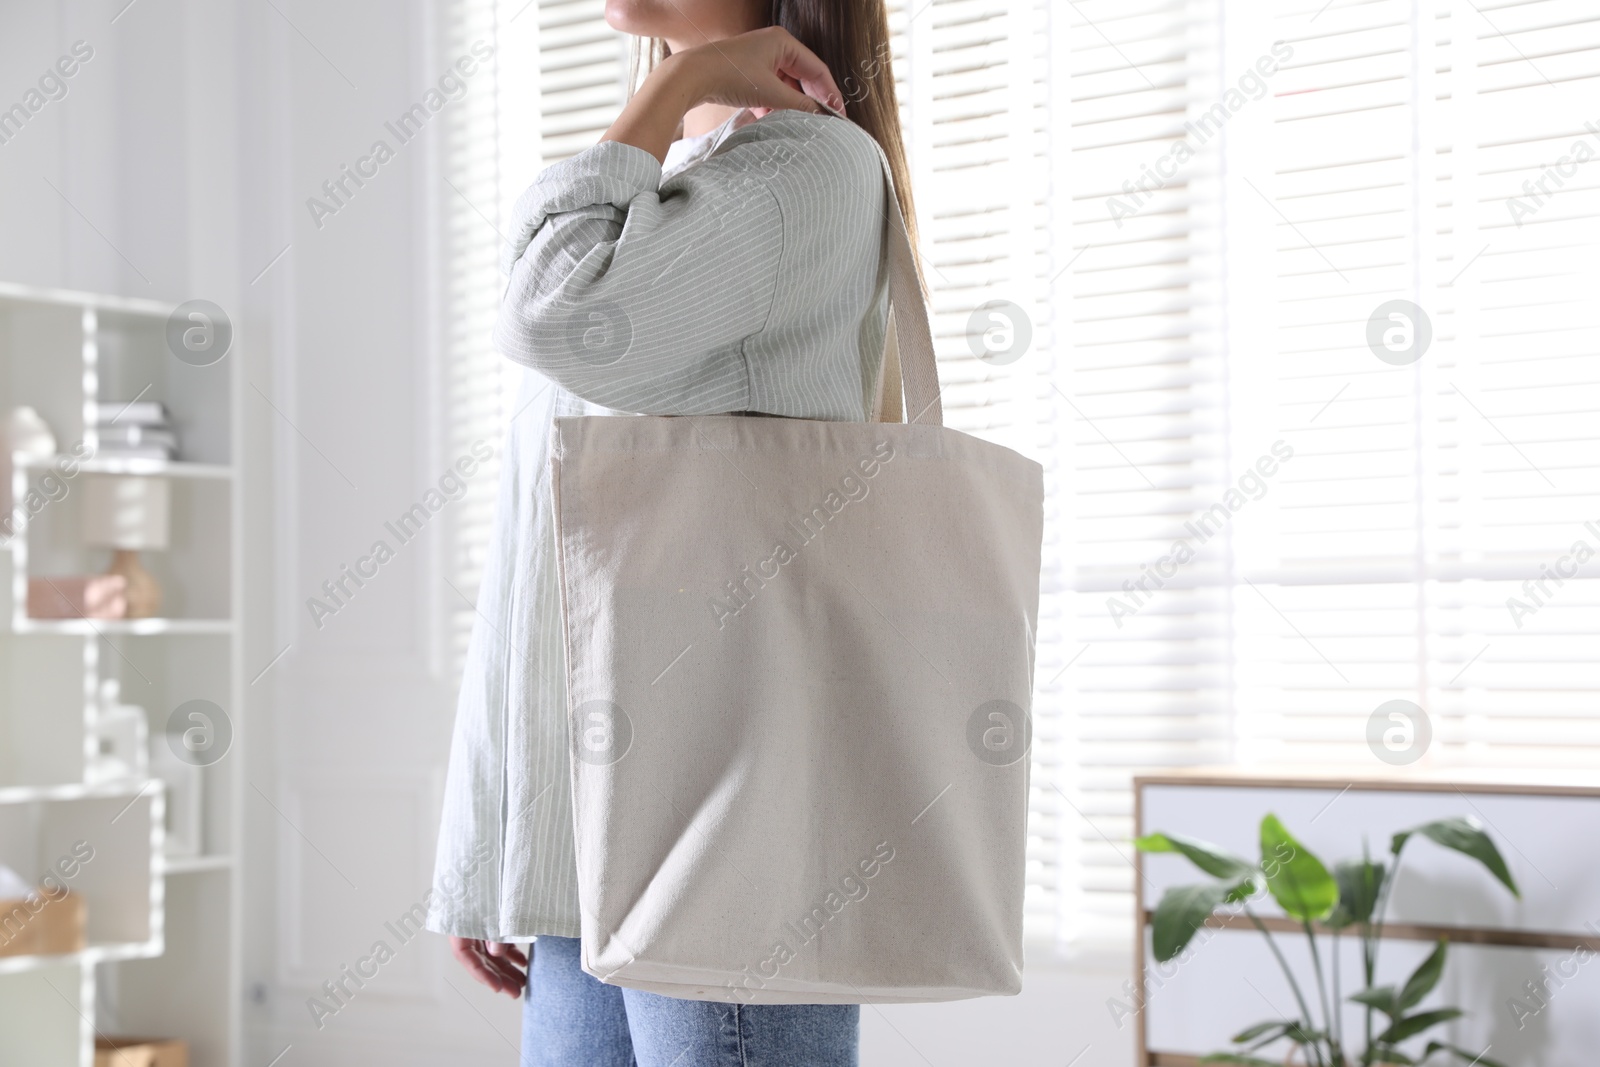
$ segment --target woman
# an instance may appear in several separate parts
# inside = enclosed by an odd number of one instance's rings
[[[457,716],[428,928],[451,935],[454,954],[481,983],[512,996],[525,995],[523,1065],[650,1065],[802,1064],[819,1067],[857,1063],[857,1005],[739,1005],[678,999],[603,984],[581,971],[566,716],[547,451],[551,419],[561,415],[756,413],[814,419],[867,421],[886,335],[885,186],[875,138],[890,162],[903,214],[913,220],[891,71],[883,0],[610,0],[605,15],[611,27],[651,41],[651,70],[599,144],[544,171],[517,204],[517,224],[502,264],[510,278],[494,334],[500,351],[528,368],[510,430],[497,514]],[[515,946],[538,937],[532,954]]]

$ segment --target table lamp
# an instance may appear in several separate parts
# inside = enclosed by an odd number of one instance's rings
[[[86,543],[113,549],[112,562],[106,573],[122,575],[126,581],[127,614],[131,619],[157,615],[161,605],[162,592],[158,582],[143,566],[138,557],[139,550],[165,550],[168,546],[169,516],[169,483],[165,478],[142,476],[118,476],[85,474],[83,515],[83,530]]]

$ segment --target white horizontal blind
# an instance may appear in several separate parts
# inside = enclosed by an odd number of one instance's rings
[[[1401,698],[1423,708],[1434,737],[1417,766],[1600,766],[1600,371],[1600,162],[1600,51],[1600,9],[1563,0],[1479,4],[1465,0],[1280,0],[1266,22],[1259,6],[1152,4],[1107,17],[1090,2],[1069,28],[1075,247],[1089,245],[1070,274],[1071,365],[1078,420],[1070,439],[1076,641],[1088,647],[1071,672],[1077,806],[1082,810],[1066,933],[1124,937],[1131,917],[1126,784],[1130,771],[1201,763],[1382,765],[1367,736],[1377,706]],[[1139,189],[1141,170],[1181,138],[1172,114],[1206,112],[1221,102],[1227,110],[1216,174],[1202,154],[1148,195]],[[1108,225],[1104,199],[1131,178],[1135,213]],[[1403,347],[1406,326],[1431,331],[1429,348],[1413,362],[1382,343]],[[1271,70],[1265,94],[1228,98],[1259,60]],[[1197,551],[1168,577],[1145,572],[1182,541]],[[1375,352],[1368,321],[1395,299],[1421,308],[1380,324]],[[1106,602],[1130,578],[1122,624],[1108,622]],[[1081,53],[1113,49],[1098,68]],[[1147,18],[1143,36],[1118,24]],[[1220,51],[1205,27],[1223,27]]]
[[[1157,598],[1137,590],[1146,570],[1183,532],[1183,523],[1218,498],[1227,479],[1226,372],[1219,335],[1219,136],[1195,125],[1217,96],[1216,5],[1167,0],[1081,0],[1057,27],[1067,41],[1067,114],[1052,117],[1067,136],[1066,185],[1055,215],[1072,227],[1061,312],[1070,325],[1070,350],[1055,378],[1062,415],[1064,561],[1070,569],[1068,668],[1061,677],[1069,730],[1057,785],[1064,794],[1063,834],[1069,873],[1061,910],[1063,938],[1083,940],[1126,926],[1131,909],[1130,775],[1142,767],[1228,759],[1227,532]],[[1192,144],[1194,157],[1172,158],[1175,143]],[[1133,613],[1113,614],[1119,602]]]
[[[1447,764],[1593,765],[1600,760],[1594,643],[1600,632],[1600,568],[1573,554],[1579,540],[1600,551],[1600,385],[1600,306],[1593,300],[1600,242],[1600,124],[1600,15],[1576,0],[1474,4],[1463,0],[1283,1],[1258,41],[1230,35],[1223,0],[1083,0],[1068,6],[976,0],[891,1],[893,55],[912,161],[949,423],[1035,456],[1047,467],[1047,535],[1036,710],[1029,912],[1032,929],[1120,937],[1131,917],[1129,777],[1138,770],[1208,762],[1371,761],[1365,723],[1379,702],[1402,696],[1426,708],[1437,738],[1424,759]],[[492,235],[472,200],[499,221],[539,167],[592,145],[625,99],[626,53],[595,0],[540,3],[520,11],[462,0],[461,44],[474,18],[493,17],[501,59],[492,105],[457,109],[444,171],[465,196],[447,196],[451,447],[500,430],[506,413],[488,335]],[[1434,335],[1427,355],[1406,367],[1381,362],[1367,344],[1367,319],[1391,298],[1421,305]],[[1034,335],[1028,354],[1004,366],[975,357],[968,342],[974,308],[995,299],[1023,307]],[[465,509],[451,558],[470,598],[487,531],[487,498]],[[1195,552],[1168,576],[1152,569],[1182,541]],[[1240,79],[1267,60],[1263,96]],[[1070,358],[1051,339],[1057,319],[1071,338]],[[1066,163],[1049,196],[1050,153]]]
[[[626,100],[628,69],[627,39],[604,23],[605,0],[539,0],[526,17],[538,19],[539,34],[537,60],[540,105],[536,118],[543,166],[555,163],[594,145],[617,116]]]
[[[502,360],[493,350],[489,339],[500,291],[498,268],[502,171],[498,153],[504,70],[502,14],[494,0],[453,0],[442,9],[438,56],[439,69],[450,69],[463,56],[477,64],[463,95],[445,109],[438,155],[439,179],[433,193],[439,212],[441,373],[439,474],[472,452],[473,441],[483,440],[498,452],[503,434]],[[446,586],[438,592],[449,679],[459,679],[472,626],[498,481],[498,458],[465,480],[466,493],[447,510],[442,570]],[[484,46],[495,50],[486,62],[481,59]]]
[[[1312,25],[1310,2],[1283,5],[1279,36],[1301,35],[1274,102],[1272,176],[1286,221],[1278,226],[1276,376],[1249,400],[1273,399],[1280,435],[1298,448],[1264,516],[1272,530],[1241,554],[1241,570],[1257,587],[1240,601],[1239,755],[1261,761],[1372,762],[1365,725],[1379,703],[1411,699],[1428,714],[1434,741],[1417,762],[1448,766],[1594,766],[1600,759],[1599,671],[1587,653],[1600,633],[1594,573],[1548,587],[1542,608],[1520,587],[1584,540],[1600,550],[1600,533],[1583,527],[1599,513],[1600,318],[1594,303],[1600,212],[1594,175],[1575,165],[1542,206],[1510,200],[1583,140],[1600,156],[1600,143],[1582,127],[1600,108],[1600,12],[1561,2],[1470,4],[1387,1],[1329,9]],[[1394,298],[1416,302],[1433,343],[1415,364],[1391,367],[1370,349],[1366,326],[1375,309]],[[1520,626],[1506,604],[1513,596],[1529,604]]]
[[[1441,89],[1440,118],[1456,132],[1440,178],[1441,227],[1438,305],[1448,336],[1433,385],[1440,413],[1437,526],[1428,556],[1430,621],[1446,638],[1429,652],[1429,707],[1451,762],[1527,766],[1600,767],[1600,557],[1579,565],[1576,543],[1600,553],[1600,234],[1600,120],[1600,7],[1583,0],[1507,0],[1479,7],[1457,0],[1442,9],[1451,62]]]
[[[1292,53],[1274,78],[1264,142],[1241,151],[1253,180],[1270,203],[1260,214],[1271,262],[1259,311],[1276,329],[1265,338],[1271,358],[1234,360],[1233,417],[1262,448],[1280,440],[1292,454],[1241,516],[1236,547],[1240,580],[1234,612],[1237,758],[1244,763],[1336,762],[1383,769],[1366,745],[1366,720],[1382,702],[1400,697],[1421,704],[1429,640],[1418,577],[1427,538],[1438,418],[1428,402],[1429,361],[1398,367],[1379,359],[1367,345],[1366,323],[1376,307],[1393,298],[1426,304],[1434,286],[1434,167],[1437,157],[1435,21],[1416,0],[1378,0],[1358,5],[1287,0],[1274,6],[1274,34]]]

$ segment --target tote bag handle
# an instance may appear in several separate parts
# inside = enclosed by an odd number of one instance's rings
[[[909,423],[942,426],[942,402],[927,308],[920,289],[906,225],[894,187],[892,168],[880,144],[868,135],[881,161],[884,178],[891,311],[877,385],[873,421],[900,422],[902,389]],[[823,106],[829,114],[850,121],[842,112]]]
[[[890,325],[886,331],[884,355],[879,377],[876,421],[900,421],[902,388],[908,422],[942,426],[942,402],[928,314],[914,266],[912,249],[886,157],[879,145],[878,150],[884,166],[886,207],[889,215],[888,253],[890,260]]]

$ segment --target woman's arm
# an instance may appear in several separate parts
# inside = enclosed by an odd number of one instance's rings
[[[493,336],[505,356],[539,371],[576,395],[605,407],[652,414],[696,414],[747,408],[749,383],[741,342],[762,329],[772,305],[784,248],[784,215],[770,187],[775,144],[757,141],[735,146],[687,171],[668,197],[660,196],[661,158],[685,109],[705,100],[742,106],[787,107],[799,101],[821,111],[812,98],[790,87],[785,77],[825,95],[838,92],[795,56],[804,48],[781,30],[761,30],[678,54],[656,70],[598,145],[547,169],[517,204],[515,231],[503,263],[510,279]]]
[[[612,409],[650,414],[689,415],[746,408],[748,385],[741,343],[762,329],[774,300],[784,240],[783,215],[772,192],[762,181],[740,179],[760,173],[759,164],[734,174],[734,157],[763,157],[771,148],[759,143],[741,145],[696,166],[662,196],[660,164],[647,152],[624,143],[604,142],[548,169],[519,203],[515,252],[494,332],[495,346],[508,358],[536,370],[583,399]]]

